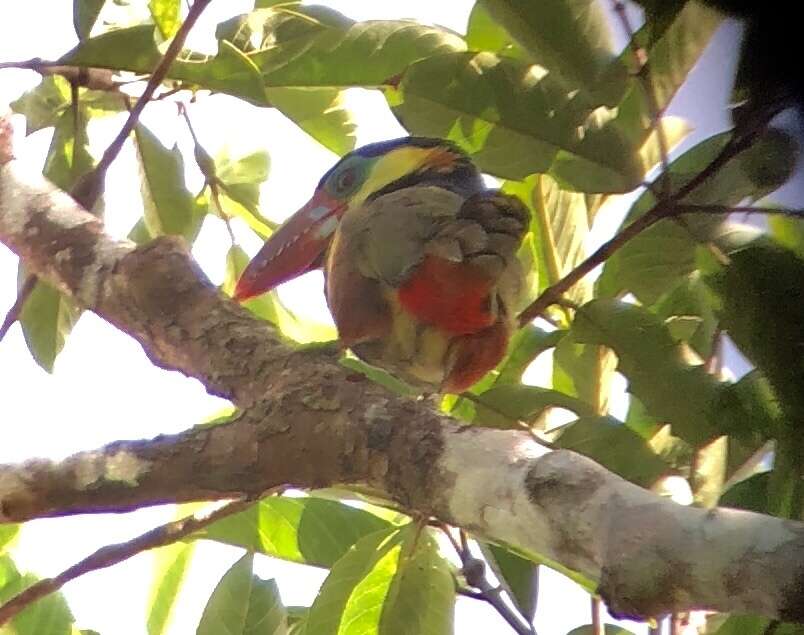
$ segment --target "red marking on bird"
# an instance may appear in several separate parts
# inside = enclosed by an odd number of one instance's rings
[[[398,290],[398,297],[402,307],[414,315],[421,322],[439,327],[449,334],[462,335],[473,333],[490,326],[496,321],[496,317],[490,312],[489,300],[492,284],[488,277],[470,265],[448,261],[429,254],[411,276]]]

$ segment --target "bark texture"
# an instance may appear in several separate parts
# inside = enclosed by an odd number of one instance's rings
[[[0,522],[19,522],[38,517],[125,510],[168,502],[221,499],[255,494],[283,484],[309,488],[342,484],[366,487],[406,507],[542,556],[601,582],[599,589],[613,612],[641,618],[696,608],[755,613],[804,622],[804,524],[726,508],[710,511],[680,506],[629,483],[570,450],[550,452],[525,433],[462,427],[421,403],[398,397],[339,365],[333,355],[322,350],[289,348],[274,330],[222,295],[205,277],[180,239],[161,238],[141,247],[105,236],[101,222],[41,177],[10,157],[8,127],[0,127],[0,240],[24,259],[29,269],[136,339],[155,365],[179,371],[203,383],[209,392],[231,399],[240,413],[229,423],[150,440],[121,441],[56,462],[37,460],[18,465],[0,465]]]

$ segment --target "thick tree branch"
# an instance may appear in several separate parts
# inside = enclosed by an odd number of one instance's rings
[[[140,247],[106,237],[98,220],[32,170],[13,160],[0,168],[0,240],[23,258],[28,268],[138,340],[154,363],[198,379],[213,393],[232,399],[241,411],[231,422],[148,441],[122,441],[57,462],[39,461],[0,466],[0,523],[83,512],[117,511],[167,502],[245,497],[284,484],[310,488],[343,483],[371,488],[406,507],[555,561],[600,582],[599,591],[616,614],[650,616],[695,608],[758,613],[787,620],[804,620],[804,524],[736,510],[705,510],[680,506],[633,485],[577,454],[564,450],[551,452],[525,433],[462,426],[428,409],[426,404],[392,396],[378,386],[340,366],[331,354],[287,348],[272,328],[220,294],[201,273],[181,240],[162,238]]]

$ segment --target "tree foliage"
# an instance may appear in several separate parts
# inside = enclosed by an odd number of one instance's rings
[[[651,11],[624,51],[616,50],[612,30],[620,25],[611,4],[589,0],[477,0],[465,35],[403,20],[356,22],[326,7],[256,0],[254,11],[223,21],[216,30],[217,52],[211,55],[183,49],[169,67],[158,93],[183,103],[219,92],[261,108],[275,108],[325,147],[340,155],[355,147],[354,125],[343,103],[343,90],[356,86],[381,92],[398,121],[412,134],[445,137],[467,150],[480,167],[528,204],[533,219],[520,256],[529,269],[530,300],[551,289],[589,257],[584,243],[602,209],[627,209],[622,229],[662,209],[664,216],[615,249],[596,280],[562,287],[539,321],[525,325],[513,339],[506,359],[466,395],[445,397],[440,407],[470,425],[529,429],[546,440],[588,455],[609,469],[645,487],[658,486],[667,475],[685,478],[698,505],[724,504],[804,520],[803,450],[804,390],[804,221],[791,214],[773,218],[766,233],[736,222],[731,209],[761,203],[789,178],[798,153],[793,139],[768,125],[774,104],[667,161],[669,152],[690,130],[686,121],[662,115],[718,28],[720,15],[694,0],[667,3]],[[336,490],[303,497],[273,496],[211,526],[193,537],[239,546],[249,551],[222,577],[204,609],[198,633],[451,633],[456,592],[474,589],[472,576],[448,560],[438,532],[407,516]],[[89,122],[131,106],[115,84],[97,85],[69,69],[105,69],[120,77],[151,74],[183,20],[179,0],[150,0],[147,20],[120,23],[102,20],[104,1],[74,0],[74,24],[79,43],[57,61],[31,63],[43,81],[12,104],[27,120],[28,132],[54,127],[44,174],[67,191],[96,165],[87,147]],[[245,224],[262,239],[275,228],[261,213],[259,191],[270,167],[267,153],[211,156],[197,141],[193,157],[163,145],[150,129],[138,123],[131,138],[136,146],[144,212],[129,236],[141,244],[161,235],[177,235],[192,243],[210,215]],[[33,359],[49,372],[80,311],[56,290],[38,282],[19,317]],[[330,570],[312,607],[284,607],[276,584],[251,573],[255,552]],[[482,544],[483,553],[520,617],[532,621],[539,554],[516,554],[505,545]],[[155,580],[149,631],[161,632],[193,551],[176,545]],[[321,341],[335,334],[296,316],[274,293],[250,302],[247,307],[296,342]],[[61,596],[56,595],[25,610],[12,624],[15,633],[71,633],[73,619]],[[755,368],[737,382],[722,371],[724,340],[738,347]],[[0,558],[0,601],[32,582],[4,554]],[[711,621],[709,633],[768,633],[765,620],[744,617]],[[629,408],[621,421],[608,411],[614,372],[627,379]],[[343,363],[400,393],[408,390],[399,381],[350,357]],[[533,361],[549,357],[552,377],[537,387],[522,381]],[[234,242],[227,256],[227,294],[248,257]],[[183,172],[188,162],[196,163],[207,181],[199,195],[187,190]],[[560,426],[550,414],[558,408],[570,414]],[[14,532],[0,527],[0,551]],[[594,581],[575,577],[593,592]]]

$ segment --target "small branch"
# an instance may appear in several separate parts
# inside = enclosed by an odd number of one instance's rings
[[[604,635],[604,627],[601,618],[601,600],[595,596],[590,596],[591,602],[591,622],[593,635]]]
[[[92,178],[96,181],[102,181],[108,169],[119,153],[126,140],[135,127],[141,113],[167,74],[170,67],[182,49],[187,36],[206,7],[210,4],[211,0],[196,0],[189,10],[186,18],[175,35],[162,59],[154,70],[142,94],[130,112],[127,120],[121,130],[104,153],[92,174]],[[92,204],[83,206],[91,209]]]
[[[467,583],[475,589],[458,588],[458,593],[476,599],[484,601],[491,605],[518,635],[535,635],[536,631],[530,623],[522,616],[517,613],[503,600],[500,587],[492,587],[485,574],[486,563],[472,554],[469,547],[467,533],[459,529],[460,543],[456,541],[449,527],[443,523],[439,525],[458,555],[462,563],[462,570]]]
[[[548,306],[564,301],[561,296],[596,267],[603,262],[630,240],[662,219],[670,215],[673,208],[665,204],[659,203],[646,213],[627,226],[618,234],[598,248],[595,252],[582,262],[555,284],[548,288],[519,315],[519,325],[523,326],[540,315]]]
[[[637,75],[641,80],[648,102],[651,119],[651,129],[656,129],[660,155],[661,171],[661,198],[667,198],[670,194],[672,185],[670,180],[669,163],[669,149],[662,122],[662,109],[659,105],[651,75],[648,53],[635,39],[635,31],[632,27],[625,5],[621,0],[612,0],[612,5],[615,13],[618,17],[625,33],[628,38],[638,69]]]
[[[67,583],[87,573],[118,564],[142,552],[174,543],[204,528],[218,520],[244,510],[255,501],[251,498],[244,498],[229,503],[203,516],[190,516],[162,525],[126,542],[104,546],[56,576],[38,581],[8,601],[0,607],[0,626],[4,625],[31,604],[60,589]]]
[[[708,204],[690,204],[684,203],[680,213],[685,214],[691,213],[714,214],[728,214],[732,213],[755,214],[782,215],[797,219],[804,220],[804,209],[773,207],[743,206],[735,206]]]
[[[223,220],[230,238],[230,242],[232,246],[236,245],[237,241],[232,228],[229,215],[224,211],[221,204],[219,190],[223,185],[216,172],[215,162],[209,154],[200,143],[190,119],[186,105],[179,103],[179,110],[184,119],[194,144],[194,157],[197,165],[204,176],[206,185],[210,188],[211,195],[219,216]]]

